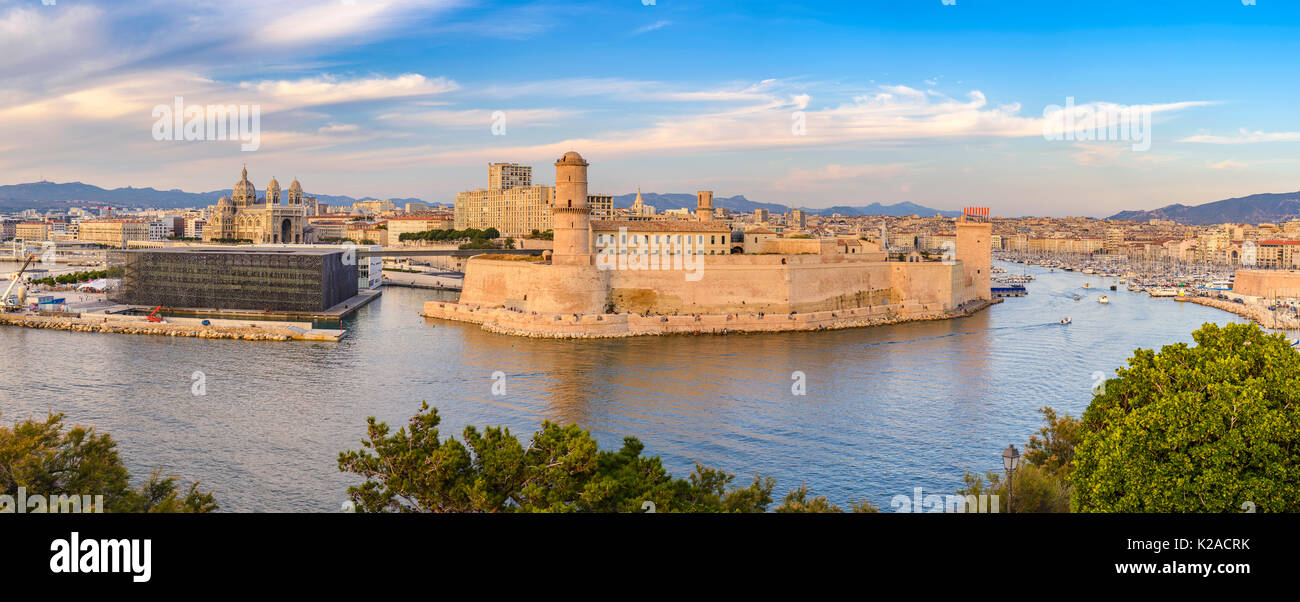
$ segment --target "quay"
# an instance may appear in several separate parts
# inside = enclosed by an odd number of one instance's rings
[[[248,320],[292,320],[315,321],[340,321],[379,297],[383,293],[378,289],[366,289],[358,292],[358,294],[326,310],[316,311],[225,309],[190,307],[164,307],[164,312],[170,321],[175,316],[214,317],[219,319]],[[118,314],[148,312],[153,310],[155,306],[139,305],[117,305],[108,307],[95,313]]]
[[[127,315],[104,313],[84,313],[50,312],[50,315],[31,313],[0,313],[0,324],[25,327],[83,332],[180,336],[213,339],[232,339],[254,341],[339,341],[347,332],[342,330],[315,329],[310,322],[261,321],[247,320],[208,319],[206,326],[200,318],[168,317],[166,322],[150,322],[142,315]]]
[[[1300,329],[1300,319],[1290,316],[1279,314],[1265,307],[1257,305],[1237,303],[1232,301],[1202,296],[1184,296],[1174,298],[1178,301],[1194,303],[1223,310],[1253,320],[1264,328],[1293,330]]]

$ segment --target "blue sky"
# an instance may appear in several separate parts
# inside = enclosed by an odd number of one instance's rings
[[[231,187],[245,162],[256,185],[299,177],[309,192],[450,201],[457,191],[485,186],[488,161],[534,164],[538,182],[550,182],[552,161],[565,150],[578,150],[592,162],[591,190],[602,193],[715,191],[719,195],[813,207],[909,201],[945,210],[978,203],[1001,215],[1107,215],[1117,210],[1209,201],[1252,193],[1298,190],[1300,2],[1226,0],[1068,3],[1006,0],[906,0],[808,3],[699,1],[508,2],[335,0],[140,2],[0,1],[0,183],[79,180],[107,187],[132,185],[197,191]],[[244,153],[237,141],[155,141],[153,108],[180,95],[187,105],[257,105],[262,113],[260,148]],[[1044,139],[1045,107],[1065,105],[1069,97],[1077,105],[1151,115],[1149,150],[1129,140]],[[504,136],[491,129],[504,114]]]

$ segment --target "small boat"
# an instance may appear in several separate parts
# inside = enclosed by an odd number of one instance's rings
[[[1081,299],[1080,295],[1077,295],[1077,294],[1073,296],[1073,300],[1077,301]]]
[[[1098,302],[1102,304],[1106,304],[1109,303],[1109,297],[1104,295],[1103,294],[1100,298],[1099,296]]]
[[[1062,325],[1068,325],[1072,323],[1072,321],[1070,317],[1064,317],[1058,322]]]
[[[1117,286],[1115,285],[1110,285],[1109,289],[1113,291],[1115,291],[1117,290]]]
[[[1088,289],[1092,288],[1091,287],[1090,283],[1086,282],[1082,285],[1082,288]]]

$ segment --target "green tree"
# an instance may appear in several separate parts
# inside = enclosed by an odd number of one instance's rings
[[[801,484],[799,488],[788,493],[781,505],[774,510],[778,513],[840,513],[844,511],[838,506],[831,504],[825,496],[819,496],[809,499],[810,494],[806,485]],[[851,509],[852,513],[878,513],[880,509],[864,500],[851,502]]]
[[[0,492],[15,496],[19,487],[24,487],[29,495],[59,496],[103,495],[105,510],[112,512],[208,512],[218,509],[212,494],[198,491],[198,482],[192,484],[183,498],[177,490],[175,477],[163,477],[159,468],[138,490],[129,486],[130,478],[110,435],[96,433],[93,428],[74,426],[65,430],[62,423],[63,415],[51,413],[43,422],[29,419],[11,426],[0,426]]]
[[[1204,325],[1193,334],[1196,346],[1180,343],[1163,347],[1160,352],[1139,349],[1087,408],[1082,418],[1083,438],[1076,448],[1072,473],[1072,501],[1077,511],[1128,512],[1240,512],[1243,502],[1253,502],[1259,511],[1300,512],[1300,356],[1280,334],[1267,334],[1254,324]]]
[[[981,495],[998,496],[1000,512],[1027,513],[1065,513],[1070,511],[1070,497],[1068,483],[1048,470],[1024,461],[1015,471],[1010,494],[1002,475],[994,472],[986,472],[984,476],[968,471],[963,476],[964,486],[957,489],[957,494],[964,496],[972,495],[977,497]]]
[[[591,434],[575,425],[561,426],[547,420],[525,445],[506,428],[466,426],[461,440],[440,437],[438,412],[424,403],[406,426],[392,433],[387,424],[368,418],[368,437],[361,441],[362,449],[341,452],[338,461],[340,471],[358,474],[366,481],[348,489],[349,496],[362,512],[645,512],[652,502],[655,512],[764,512],[771,503],[775,480],[756,476],[746,488],[733,485],[734,475],[698,465],[687,479],[677,479],[667,472],[658,456],[643,456],[644,445],[634,437],[626,437],[618,451],[601,451]],[[840,511],[820,497],[807,502],[807,489],[802,487],[795,498],[788,497],[783,507],[804,507]],[[866,508],[870,504],[854,504],[855,511]]]
[[[1070,470],[1074,456],[1074,451],[1082,436],[1081,421],[1068,415],[1058,415],[1053,408],[1045,406],[1039,409],[1046,424],[1042,427],[1037,435],[1032,435],[1025,449],[1024,460],[1059,478],[1068,486]]]

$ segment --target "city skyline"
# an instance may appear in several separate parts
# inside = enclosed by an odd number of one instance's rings
[[[14,134],[0,149],[0,182],[48,180],[196,191],[222,189],[235,163],[275,164],[278,178],[305,177],[330,194],[450,201],[457,192],[479,188],[482,165],[503,160],[541,167],[572,147],[603,166],[599,192],[715,190],[716,195],[813,208],[909,202],[944,210],[981,203],[1000,215],[1109,215],[1118,211],[1296,190],[1287,151],[1300,142],[1300,119],[1287,109],[1296,85],[1280,75],[1296,49],[1294,27],[1276,25],[1297,14],[1296,7],[1215,2],[1142,5],[1106,1],[1068,21],[1022,2],[853,3],[803,8],[749,2],[723,8],[668,2],[570,5],[457,1],[228,3],[184,7],[148,2],[126,7],[102,3],[0,2],[0,26],[7,32],[0,72],[12,86],[0,99],[0,118]],[[237,141],[179,142],[152,138],[153,109],[178,97],[187,105],[257,105],[261,112],[260,147],[244,153]],[[1072,103],[1089,108],[1150,111],[1149,151],[1128,141],[1047,140],[1043,110]]]

